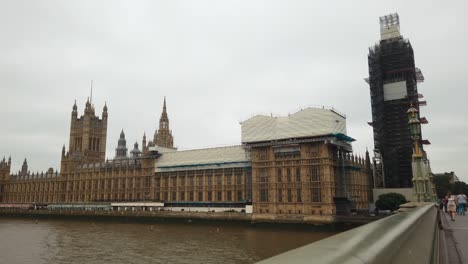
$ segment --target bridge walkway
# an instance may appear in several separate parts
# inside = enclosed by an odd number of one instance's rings
[[[453,264],[462,263],[468,263],[468,212],[465,216],[461,215],[455,215],[455,221],[451,221],[450,215],[440,210],[440,217],[442,228],[443,233],[440,237],[442,241],[440,251],[441,263],[449,263]]]

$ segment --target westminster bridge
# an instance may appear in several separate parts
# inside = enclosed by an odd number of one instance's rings
[[[356,264],[373,263],[385,264],[392,263],[440,263],[445,264],[468,263],[468,216],[457,216],[455,221],[451,221],[448,215],[437,208],[434,203],[410,203],[402,206],[398,213],[385,218],[327,238],[259,262],[263,264],[288,263],[292,264],[315,263],[331,264],[336,263]]]

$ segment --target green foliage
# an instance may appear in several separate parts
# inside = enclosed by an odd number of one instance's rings
[[[375,204],[378,209],[383,210],[389,210],[393,211],[398,209],[400,205],[406,203],[407,201],[405,197],[401,194],[397,193],[387,193],[379,196],[378,199]]]
[[[442,198],[440,197],[444,197],[447,195],[448,191],[451,191],[451,187],[450,180],[448,175],[438,175],[433,178],[433,182],[435,186],[437,197]]]
[[[459,181],[452,183],[450,183],[450,176],[448,175],[435,175],[433,179],[434,184],[436,189],[437,197],[441,198],[446,196],[449,190],[452,194],[468,194],[468,186],[465,182]]]
[[[468,186],[465,182],[461,181],[457,181],[459,182],[453,182],[455,183],[451,184],[451,190],[453,194],[467,194],[468,192]]]

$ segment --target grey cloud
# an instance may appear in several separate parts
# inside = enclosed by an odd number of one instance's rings
[[[331,3],[314,1],[212,1],[3,1],[0,5],[0,110],[2,123],[0,134],[0,156],[13,154],[14,170],[18,170],[26,156],[33,170],[44,170],[50,167],[58,168],[62,143],[68,145],[68,134],[71,108],[76,98],[80,113],[90,92],[90,81],[94,80],[93,102],[99,115],[106,100],[109,108],[107,157],[112,158],[121,128],[125,130],[129,148],[137,140],[140,144],[143,132],[151,139],[158,124],[163,97],[167,95],[169,115],[176,145],[183,149],[240,143],[240,121],[258,113],[286,115],[309,105],[332,106],[347,114],[348,134],[355,138],[354,149],[360,153],[373,146],[372,131],[366,122],[371,119],[369,89],[363,78],[367,76],[367,51],[379,38],[378,16],[397,11],[400,15],[402,34],[412,41],[417,64],[425,75],[427,81],[419,86],[429,105],[421,110],[430,123],[424,127],[424,135],[434,144],[426,147],[434,171],[454,171],[466,181],[468,165],[462,161],[463,151],[468,145],[463,136],[467,130],[463,110],[468,93],[463,87],[468,74],[465,64],[468,56],[463,50],[467,39],[464,28],[468,22],[464,12],[468,7],[466,1],[453,1],[449,4],[442,1],[344,1]]]

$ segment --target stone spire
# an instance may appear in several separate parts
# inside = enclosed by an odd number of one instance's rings
[[[146,137],[146,133],[144,133],[142,143],[142,152],[144,153],[146,152],[147,144]]]
[[[107,103],[105,101],[105,104],[103,108],[102,117],[104,117],[102,118],[107,117],[108,113]]]
[[[28,171],[28,167],[27,160],[25,157],[25,159],[22,166],[21,171],[21,175],[26,175]]]
[[[116,154],[115,159],[118,159],[127,158],[127,151],[125,135],[123,129],[120,134],[120,137],[118,141],[118,145],[116,149]]]
[[[375,181],[372,169],[371,168],[371,161],[368,149],[366,146],[365,159],[365,166],[366,172],[368,179],[368,187],[370,191],[368,193],[368,198],[369,202],[373,202],[373,194],[372,189],[374,189],[375,185]]]
[[[77,110],[76,99],[72,108],[72,116],[73,120],[75,118],[77,118],[78,114]]]
[[[173,139],[172,132],[169,128],[169,121],[167,113],[166,104],[166,99],[164,96],[163,109],[159,123],[159,128],[155,133],[153,143],[158,146],[169,148],[173,148]]]

